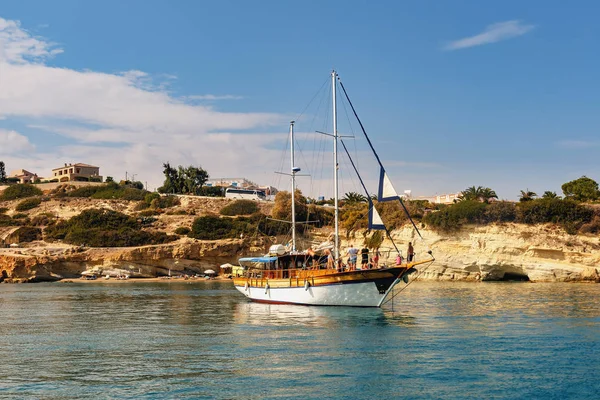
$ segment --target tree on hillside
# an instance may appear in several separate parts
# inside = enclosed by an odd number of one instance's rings
[[[280,191],[276,195],[272,212],[272,217],[276,219],[287,221],[291,221],[291,193],[287,191]],[[307,220],[308,211],[306,199],[300,190],[296,188],[295,197],[295,207],[296,221],[303,222]]]
[[[5,165],[3,161],[0,161],[0,183],[5,183],[6,181],[6,176]]]
[[[363,203],[367,202],[367,197],[359,193],[353,192],[349,192],[344,195],[343,201],[350,204],[357,203]]]
[[[559,198],[559,197],[556,192],[550,191],[545,191],[543,195],[542,194],[542,198],[547,199],[554,199]]]
[[[209,178],[208,172],[200,167],[189,166],[189,167],[178,166],[178,168],[171,167],[169,163],[163,163],[163,172],[165,176],[165,180],[162,187],[158,188],[159,193],[197,194]]]
[[[481,190],[480,200],[484,202],[484,203],[488,203],[493,199],[498,199],[498,197],[495,191],[489,188],[483,188],[482,192]]]
[[[490,189],[492,188],[477,186],[479,187],[471,186],[462,191],[462,193],[459,197],[460,201],[466,200],[478,201],[482,202],[487,203],[493,198],[497,199],[498,197],[494,190]]]
[[[522,202],[532,201],[538,195],[534,192],[528,190],[530,189],[526,189],[525,191],[521,190],[520,193],[521,193],[519,201]]]
[[[565,196],[567,198],[573,199],[581,202],[598,200],[600,196],[599,186],[597,182],[592,179],[585,176],[582,176],[581,178],[568,182],[562,185],[562,189]]]

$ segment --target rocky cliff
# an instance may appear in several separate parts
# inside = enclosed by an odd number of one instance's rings
[[[511,279],[537,281],[600,281],[600,237],[569,235],[557,227],[507,224],[491,226],[470,226],[457,233],[444,234],[423,230],[424,241],[419,240],[414,230],[407,228],[394,232],[393,237],[401,250],[405,251],[408,241],[414,242],[418,260],[427,257],[426,251],[431,249],[436,259],[430,266],[424,265],[415,276],[422,280],[502,280]],[[121,274],[126,273],[132,277],[152,277],[171,274],[191,274],[214,268],[225,262],[234,262],[242,254],[260,254],[269,246],[267,241],[242,239],[211,241],[201,241],[183,239],[178,242],[164,245],[126,248],[35,247],[19,249],[0,249],[0,274],[8,281],[14,280],[44,281],[79,277],[84,270],[91,270],[101,274]],[[395,256],[391,243],[386,239],[381,248],[384,262],[393,263]],[[363,238],[358,235],[354,239],[341,241],[344,247],[352,243],[356,246],[361,246]]]
[[[408,242],[413,241],[418,258],[425,258],[427,249],[431,249],[436,259],[429,267],[425,266],[420,269],[419,279],[442,280],[506,280],[555,281],[589,281],[598,282],[600,278],[600,236],[569,235],[558,227],[546,225],[533,226],[516,224],[504,224],[502,225],[474,226],[466,227],[457,233],[443,234],[430,231],[422,231],[425,241],[420,241],[413,229],[406,228],[392,234],[394,239],[400,245],[400,249],[405,251]],[[386,240],[383,246],[391,246]]]
[[[214,269],[225,262],[234,262],[242,254],[254,253],[261,254],[264,250],[263,241],[237,239],[214,241],[198,241],[190,239],[183,239],[179,242],[162,245],[125,248],[87,248],[67,246],[57,247],[35,247],[16,249],[0,249],[0,277],[8,282],[28,282],[51,281],[66,278],[79,278],[84,271],[92,271],[100,275],[127,275],[140,278],[182,274],[202,273],[205,269]]]

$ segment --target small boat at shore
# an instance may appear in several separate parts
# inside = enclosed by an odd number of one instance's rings
[[[376,263],[373,268],[359,269],[356,265],[344,266],[340,253],[339,220],[338,143],[342,144],[348,156],[364,190],[369,204],[369,229],[385,230],[389,238],[389,233],[377,211],[369,193],[361,178],[337,129],[337,87],[338,81],[380,166],[380,176],[377,197],[378,201],[400,201],[404,210],[408,214],[400,196],[395,191],[376,152],[372,145],[336,72],[331,73],[333,108],[333,134],[326,134],[333,138],[334,172],[334,215],[335,229],[330,240],[313,249],[300,250],[296,249],[295,192],[296,188],[295,179],[300,169],[295,166],[294,153],[294,120],[290,124],[291,162],[291,172],[292,188],[291,193],[292,239],[288,245],[272,245],[267,255],[256,257],[243,257],[238,261],[244,272],[232,278],[235,288],[252,301],[266,303],[335,306],[380,307],[390,295],[398,283],[402,281],[408,282],[408,275],[416,271],[417,266],[435,261],[430,250],[426,259],[417,261],[413,260],[403,263],[397,246],[393,244],[399,260],[389,265]],[[414,228],[418,232],[417,227],[409,216]]]

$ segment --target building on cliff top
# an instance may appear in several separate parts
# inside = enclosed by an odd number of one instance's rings
[[[102,181],[102,176],[99,175],[99,167],[83,163],[69,164],[65,163],[63,167],[59,167],[52,170],[52,177],[49,179],[58,179],[59,182],[76,181]]]
[[[457,192],[455,193],[443,194],[432,196],[421,196],[416,199],[419,200],[426,200],[433,204],[452,204],[459,200],[460,195],[462,195],[462,192]]]
[[[36,180],[41,179],[37,174],[23,169],[18,169],[20,170],[15,170],[11,172],[9,176],[6,178],[15,178],[19,180],[19,183],[34,183]]]

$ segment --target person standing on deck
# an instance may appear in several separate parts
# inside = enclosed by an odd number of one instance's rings
[[[408,262],[412,262],[414,258],[414,249],[412,243],[413,242],[409,242],[408,246],[407,255],[408,259],[407,260]]]
[[[334,267],[334,259],[333,255],[330,250],[326,250],[327,258],[327,269],[333,269]]]
[[[366,246],[362,248],[360,252],[361,254],[361,269],[369,269],[368,265],[369,261],[369,250]]]
[[[375,251],[375,254],[373,258],[373,264],[374,268],[379,268],[379,264],[380,252],[378,247]]]
[[[350,247],[347,251],[349,268],[351,270],[355,270],[356,268],[358,249],[354,248],[352,243],[351,245],[350,243]]]

